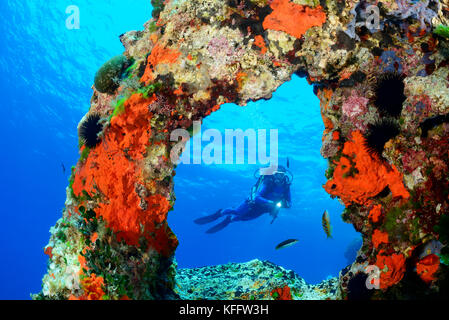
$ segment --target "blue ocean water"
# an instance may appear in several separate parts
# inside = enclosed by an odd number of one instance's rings
[[[2,206],[0,212],[2,218],[0,271],[3,276],[0,282],[0,299],[28,299],[30,294],[40,291],[42,278],[46,269],[47,258],[42,252],[49,239],[49,229],[61,216],[71,166],[76,164],[79,157],[78,152],[77,123],[89,109],[92,92],[91,87],[95,73],[102,64],[111,57],[124,52],[118,36],[126,31],[142,29],[152,10],[149,0],[103,0],[99,1],[77,0],[29,1],[5,0],[0,2],[0,76],[2,123],[0,127],[2,156],[0,162],[0,194]],[[66,8],[70,5],[77,5],[80,10],[80,30],[70,30],[66,29]],[[63,173],[62,162],[67,170]]]
[[[2,120],[0,145],[3,155],[0,160],[0,187],[2,227],[0,234],[0,271],[3,276],[0,286],[0,299],[28,299],[30,294],[40,291],[41,278],[45,274],[47,258],[42,252],[49,239],[49,229],[61,216],[70,169],[78,160],[77,124],[89,107],[94,73],[107,59],[124,51],[118,36],[126,31],[141,29],[152,13],[148,0],[104,0],[98,1],[76,0],[31,1],[7,0],[0,2],[0,79]],[[204,229],[192,223],[193,218],[213,212],[219,208],[237,205],[246,197],[253,182],[254,165],[179,165],[175,179],[177,199],[175,210],[170,213],[169,222],[181,242],[176,256],[180,268],[231,262],[240,262],[255,258],[267,259],[294,270],[310,282],[317,282],[337,272],[347,264],[344,255],[347,246],[357,235],[351,226],[343,223],[340,218],[342,207],[337,201],[331,200],[321,187],[327,163],[319,154],[322,127],[318,101],[304,80],[294,77],[292,81],[282,86],[270,101],[259,101],[242,108],[234,105],[226,105],[204,121],[203,128],[275,128],[279,129],[279,149],[282,157],[289,157],[295,180],[292,188],[293,208],[284,211],[272,226],[268,217],[232,225],[218,234],[206,235]],[[66,29],[66,9],[71,4],[80,8],[80,30]],[[334,240],[327,240],[321,228],[321,215],[324,209],[329,209],[334,228]],[[274,245],[288,238],[297,238],[301,241],[295,246],[275,252]]]
[[[236,207],[246,199],[257,180],[253,175],[258,168],[269,166],[260,164],[248,165],[248,154],[246,149],[244,164],[228,164],[194,165],[194,143],[190,145],[190,164],[181,164],[177,167],[175,179],[175,191],[177,198],[174,209],[167,220],[180,241],[176,256],[179,267],[196,267],[233,262],[245,262],[255,258],[268,260],[295,271],[309,283],[317,283],[330,276],[336,276],[341,269],[348,265],[345,254],[348,247],[358,236],[351,225],[343,222],[340,216],[344,208],[337,200],[332,200],[322,187],[326,180],[324,174],[327,168],[327,161],[320,155],[321,139],[324,126],[321,118],[318,99],[307,81],[294,75],[292,80],[282,85],[268,101],[260,100],[241,107],[234,104],[227,104],[204,120],[201,130],[214,129],[219,130],[225,142],[226,129],[254,130],[258,132],[262,129],[267,130],[267,141],[270,140],[268,132],[274,128],[278,133],[278,150],[279,164],[285,166],[289,158],[290,170],[294,176],[291,188],[292,208],[281,210],[276,221],[271,225],[272,218],[267,214],[254,220],[232,223],[223,230],[212,235],[204,232],[219,221],[203,226],[192,223],[196,218],[213,213],[222,208]],[[322,228],[321,219],[324,210],[328,210],[333,228],[333,239],[328,239]],[[275,246],[282,241],[293,238],[300,241],[294,246],[275,251]],[[222,144],[223,154],[228,146],[236,146],[235,140],[233,144]],[[203,151],[209,142],[202,142]]]

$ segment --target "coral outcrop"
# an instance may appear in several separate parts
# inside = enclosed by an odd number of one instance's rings
[[[209,300],[335,300],[338,286],[338,278],[331,278],[324,280],[320,283],[312,285],[308,283],[294,272],[283,268],[268,261],[261,261],[256,259],[245,263],[231,263],[223,265],[211,266],[189,269],[178,269],[176,277],[176,286],[175,290],[181,299],[190,300],[206,299]]]
[[[329,160],[325,189],[347,206],[341,216],[363,236],[363,244],[354,263],[341,271],[337,293],[340,299],[370,298],[374,299],[440,297],[448,294],[449,136],[449,41],[448,37],[449,7],[447,0],[318,1],[312,0],[169,0],[152,2],[156,5],[152,18],[141,31],[127,32],[120,38],[125,48],[122,58],[108,63],[98,72],[88,115],[99,115],[101,125],[95,143],[87,144],[80,138],[80,160],[72,170],[63,216],[51,230],[51,239],[45,251],[49,256],[48,273],[44,276],[42,292],[33,297],[37,299],[175,299],[175,265],[173,261],[177,241],[165,220],[174,204],[173,181],[175,167],[169,159],[175,142],[170,141],[170,133],[177,128],[191,130],[192,123],[218,110],[223,103],[233,102],[243,106],[250,100],[266,99],[295,73],[306,78],[321,101],[320,106],[324,124],[322,155]],[[387,135],[373,129],[374,124],[388,122],[396,128]],[[289,296],[284,283],[272,289],[280,297]]]

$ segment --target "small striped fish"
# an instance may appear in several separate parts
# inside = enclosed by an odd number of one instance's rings
[[[332,231],[332,227],[330,223],[330,219],[329,214],[327,210],[325,210],[322,216],[322,225],[323,229],[327,236],[327,238],[332,238],[332,234],[331,236]]]
[[[289,239],[287,240],[286,240],[278,244],[275,248],[276,250],[288,247],[293,245],[299,241],[298,239]]]

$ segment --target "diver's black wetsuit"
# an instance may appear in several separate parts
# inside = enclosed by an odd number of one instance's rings
[[[271,175],[261,176],[257,183],[255,192],[239,206],[233,210],[233,208],[221,209],[214,214],[197,219],[194,222],[198,224],[204,224],[212,222],[224,216],[227,216],[223,221],[206,231],[206,233],[214,233],[219,231],[226,227],[229,223],[237,221],[246,221],[255,219],[266,213],[270,213],[274,219],[276,218],[280,208],[291,208],[290,182],[285,173],[285,169],[281,166],[278,173]]]

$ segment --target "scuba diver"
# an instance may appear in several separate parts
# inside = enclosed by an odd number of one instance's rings
[[[215,233],[223,229],[232,222],[253,220],[268,212],[273,218],[272,223],[275,221],[281,208],[291,208],[291,199],[290,186],[294,177],[284,166],[279,166],[277,170],[271,175],[260,175],[255,185],[252,187],[250,196],[239,206],[236,208],[219,209],[216,213],[194,220],[195,223],[202,225],[215,221],[222,217],[226,217],[221,222],[206,231],[206,233]],[[289,163],[287,160],[287,168]]]

